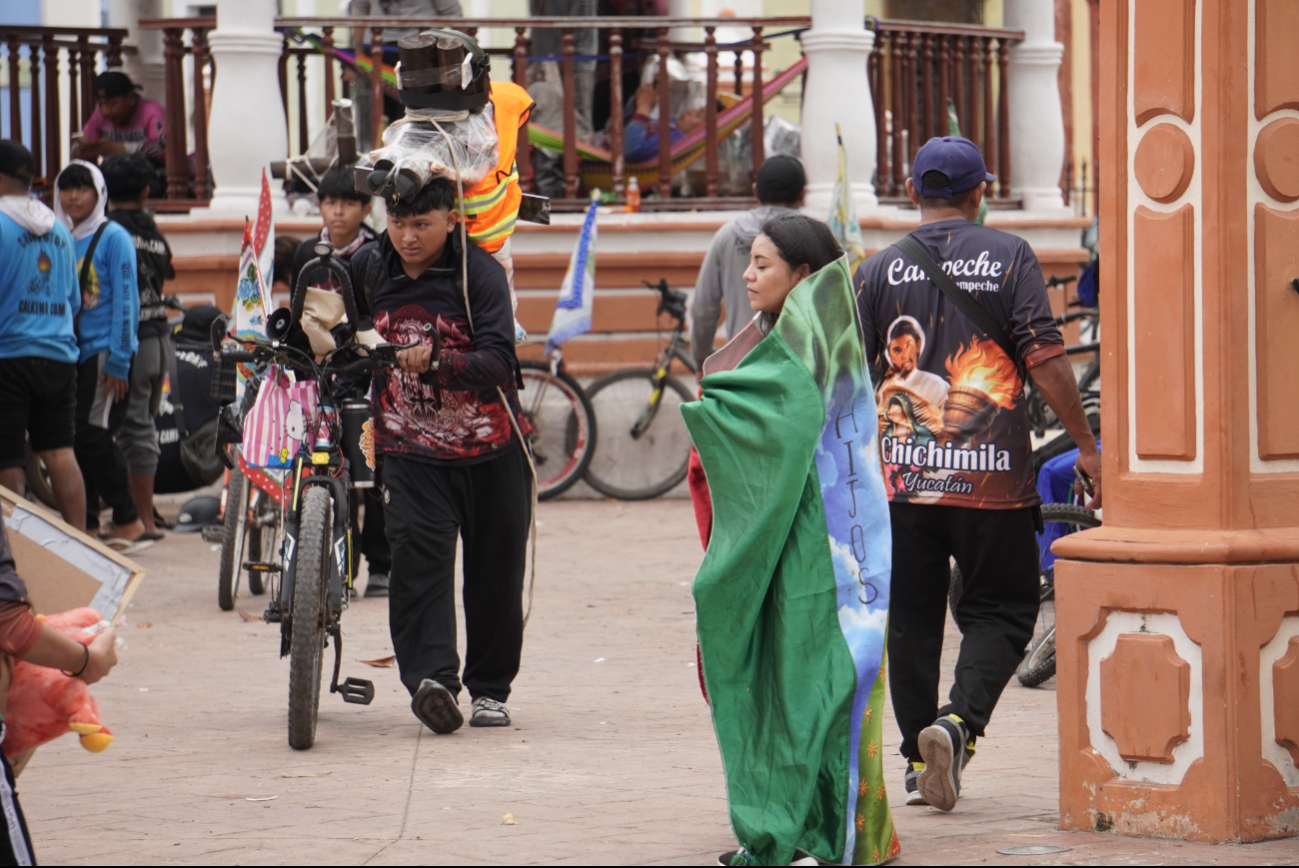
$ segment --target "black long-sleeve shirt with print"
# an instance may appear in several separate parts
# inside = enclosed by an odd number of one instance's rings
[[[386,232],[376,242],[359,250],[350,262],[360,315],[370,315],[379,334],[388,342],[431,344],[434,329],[442,341],[436,387],[421,381],[420,376],[398,370],[374,376],[372,395],[376,413],[375,436],[377,450],[441,464],[470,464],[486,461],[517,446],[510,413],[528,430],[519,412],[516,387],[517,360],[514,349],[514,325],[505,270],[488,254],[471,243],[468,252],[467,297],[472,310],[472,330],[457,276],[462,266],[458,240],[453,236],[440,260],[416,278],[407,276]],[[370,293],[372,309],[364,289],[371,256],[381,257],[382,265]],[[504,392],[510,407],[502,406],[497,388]]]

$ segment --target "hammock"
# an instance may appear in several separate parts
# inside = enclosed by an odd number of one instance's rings
[[[368,78],[373,68],[373,61],[370,56],[348,49],[335,46],[333,50],[335,58],[343,64]],[[398,83],[394,66],[383,63],[381,67],[381,77],[383,88],[391,97],[397,98]],[[298,41],[309,44],[323,53],[323,40],[318,36],[299,31],[288,35]]]
[[[580,160],[579,174],[586,189],[612,189],[612,153],[605,149],[579,141],[575,145]],[[702,157],[706,146],[706,130],[702,125],[670,145],[671,173],[676,174]],[[717,116],[717,141],[722,141],[752,116],[753,101],[751,95],[738,100]],[[806,71],[807,59],[803,57],[763,85],[764,104],[773,99],[796,77]],[[562,153],[564,146],[563,134],[530,121],[528,125],[528,140],[531,145]],[[625,164],[624,177],[635,175],[642,190],[659,182],[659,159],[657,155],[649,160]],[[334,55],[341,63],[368,77],[373,67],[371,57],[347,49],[334,47]],[[397,81],[394,67],[381,63],[383,89],[393,98],[397,98]],[[299,33],[298,38],[323,50],[323,43],[319,36]]]
[[[612,153],[608,150],[577,141],[576,150],[581,162],[579,169],[582,182],[587,189],[612,189]],[[706,130],[702,125],[671,144],[670,153],[672,174],[677,173],[692,164],[703,156],[706,145]],[[753,102],[750,94],[717,115],[717,141],[722,141],[752,116]],[[562,153],[564,145],[564,135],[531,121],[528,125],[528,138],[531,145]],[[764,104],[775,97],[791,81],[806,69],[806,58],[802,58],[763,85]],[[657,184],[659,176],[659,159],[657,155],[649,160],[626,164],[624,176],[635,175],[642,190],[646,189],[646,185]]]

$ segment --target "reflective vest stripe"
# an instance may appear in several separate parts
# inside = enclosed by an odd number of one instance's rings
[[[517,183],[519,178],[516,165],[509,176],[501,180],[496,188],[488,193],[466,197],[464,201],[465,212],[466,216],[474,216],[488,209],[506,195],[510,183]]]

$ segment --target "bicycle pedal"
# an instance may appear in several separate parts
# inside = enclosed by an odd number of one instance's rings
[[[352,677],[347,677],[337,689],[346,703],[351,703],[369,705],[373,700],[375,693],[374,685],[371,681]]]
[[[244,569],[250,572],[269,573],[277,573],[281,571],[281,566],[277,564],[260,562],[245,562],[243,565]]]
[[[282,619],[281,616],[281,612],[277,609],[269,608],[264,612],[263,617],[264,621],[271,623],[280,623]]]

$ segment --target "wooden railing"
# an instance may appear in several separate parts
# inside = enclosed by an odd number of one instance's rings
[[[486,48],[490,55],[509,61],[511,80],[525,87],[529,82],[529,65],[543,59],[557,60],[563,82],[562,141],[563,196],[553,203],[558,210],[582,208],[586,202],[583,154],[594,150],[578,142],[574,83],[577,30],[594,29],[601,32],[598,77],[608,79],[607,174],[615,201],[622,203],[629,170],[625,154],[623,71],[645,57],[657,57],[661,70],[669,57],[699,53],[705,57],[704,119],[701,154],[692,165],[702,164],[702,196],[673,197],[672,113],[660,110],[655,184],[642,188],[644,210],[747,208],[751,199],[719,196],[718,98],[752,98],[747,134],[742,126],[731,135],[749,135],[753,176],[764,157],[765,83],[782,72],[763,69],[772,36],[795,37],[811,23],[807,17],[701,19],[640,17],[477,19],[280,17],[275,26],[286,34],[280,65],[280,84],[292,153],[306,151],[312,131],[320,131],[336,96],[345,95],[340,73],[349,66],[340,52],[355,50],[358,59],[382,57],[384,28],[456,28],[476,37],[482,30],[507,31],[511,45]],[[867,67],[877,124],[877,164],[873,169],[877,191],[882,201],[905,203],[904,182],[916,150],[931,136],[949,133],[949,99],[963,134],[977,142],[998,179],[992,204],[1012,208],[1008,99],[1008,50],[1023,32],[963,25],[868,19],[877,36]],[[168,199],[206,198],[210,191],[204,70],[215,78],[205,36],[216,24],[212,18],[176,18],[141,21],[140,28],[162,30],[167,51]],[[364,87],[373,108],[397,93],[383,78],[382,64],[371,64],[370,71],[351,75],[353,90]],[[531,53],[533,27],[561,30],[561,53],[545,59]],[[321,57],[324,115],[313,117],[308,96],[308,59]],[[522,136],[517,160],[524,189],[535,189],[531,144]],[[718,28],[746,28],[753,36],[738,43],[718,43]],[[382,110],[370,111],[370,141],[379,141],[384,125]],[[193,118],[193,192],[189,190],[190,161],[186,152],[187,118]],[[703,41],[672,41],[672,29],[701,29]],[[670,104],[670,81],[659,75],[659,106]],[[364,45],[351,46],[354,27],[371,31]],[[187,54],[193,67],[188,101],[184,65]],[[720,54],[734,53],[734,66],[723,71]],[[191,111],[185,103],[204,106],[205,111]]]
[[[80,130],[96,108],[93,81],[95,74],[122,65],[123,42],[128,32],[122,29],[45,27],[0,24],[0,45],[5,46],[8,83],[8,118],[0,118],[1,137],[24,141],[32,151],[38,189],[49,185],[63,166],[63,153],[72,133]],[[66,85],[68,100],[66,116],[60,106],[61,95]],[[24,89],[29,122],[26,126],[23,121]],[[22,88],[22,77],[26,72],[29,86]]]
[[[988,168],[997,174],[996,199],[1011,199],[1011,176],[1008,95],[1008,54],[1011,43],[1023,39],[1024,32],[969,26],[908,21],[880,20],[869,64],[869,77],[877,123],[877,192],[882,200],[905,201],[904,183],[917,149],[932,136],[950,135],[949,106],[955,111],[961,134],[979,144]]]

